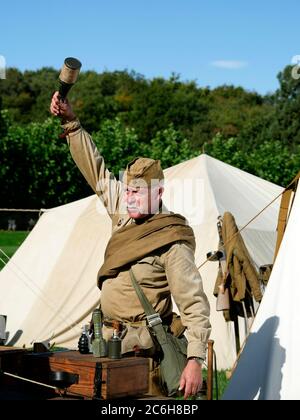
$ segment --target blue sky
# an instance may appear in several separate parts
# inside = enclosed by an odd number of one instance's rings
[[[167,78],[174,72],[180,75],[181,80],[196,80],[198,85],[214,87],[224,84],[231,84],[264,94],[278,88],[277,74],[287,65],[291,63],[293,56],[300,55],[299,28],[300,4],[299,0],[168,0],[52,0],[48,1],[28,0],[5,0],[0,6],[0,55],[4,56],[7,66],[22,69],[37,69],[49,65],[59,70],[66,56],[74,56],[80,59],[83,65],[82,70],[133,70],[149,78],[160,76]]]

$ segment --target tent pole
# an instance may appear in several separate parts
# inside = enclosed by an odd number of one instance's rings
[[[207,366],[207,400],[213,400],[213,349],[214,341],[212,340],[208,340],[208,354],[207,361],[208,359]]]

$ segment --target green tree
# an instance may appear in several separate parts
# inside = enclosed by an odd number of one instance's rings
[[[198,155],[199,153],[195,151],[191,150],[190,144],[188,140],[184,137],[180,131],[174,129],[173,124],[170,124],[168,128],[158,131],[153,139],[151,139],[150,143],[145,144],[145,148],[144,153],[145,155],[154,159],[159,159],[164,169],[182,162],[183,161],[190,159]]]
[[[3,116],[2,105],[2,98],[0,95],[0,140],[6,133],[5,124]]]
[[[243,128],[250,122],[260,116],[265,115],[270,106],[264,102],[264,98],[256,92],[247,92],[241,87],[228,86],[224,85],[216,88],[211,91],[211,109],[209,114],[209,118],[213,123],[213,134],[220,133],[225,137],[229,138],[238,135]]]
[[[292,66],[287,66],[278,76],[280,87],[276,93],[274,98],[275,110],[274,118],[270,122],[270,138],[276,139],[292,146],[300,144],[300,79],[293,78],[292,73]]]
[[[106,120],[101,123],[99,131],[93,133],[93,139],[99,151],[104,158],[109,170],[114,173],[117,178],[119,177],[119,172],[124,171],[128,163],[136,157],[136,156],[143,155],[144,149],[143,143],[138,140],[138,137],[134,129],[126,127],[118,117],[113,120]]]
[[[84,71],[80,73],[78,81],[69,94],[69,98],[73,105],[75,111],[89,132],[98,131],[102,121],[118,117],[128,127],[134,128],[139,138],[143,141],[148,142],[155,136],[157,132],[165,129],[171,124],[189,140],[192,148],[199,149],[203,143],[210,141],[218,131],[227,138],[238,135],[253,119],[266,114],[266,110],[275,106],[274,101],[266,100],[255,92],[248,92],[240,87],[224,86],[211,90],[207,87],[199,87],[195,81],[181,81],[178,75],[174,74],[168,79],[158,77],[148,81],[141,75],[132,71],[119,71],[98,73],[94,71]],[[24,125],[31,122],[43,122],[49,115],[49,103],[52,92],[58,88],[58,79],[59,71],[52,68],[43,68],[36,71],[27,71],[23,73],[15,69],[7,69],[7,79],[0,84],[0,96],[2,95],[4,108],[9,110],[14,122]]]
[[[299,119],[300,99],[300,80],[292,77],[292,67],[288,66],[278,75],[280,87],[274,94],[262,96],[254,92],[249,92],[240,87],[223,86],[213,89],[198,86],[195,81],[184,82],[175,74],[168,79],[156,78],[149,80],[134,72],[122,71],[98,73],[94,71],[82,72],[76,85],[69,93],[69,98],[84,127],[90,132],[103,154],[108,166],[117,176],[135,156],[148,156],[161,160],[164,168],[194,156],[203,147],[206,152],[224,161],[275,182],[286,185],[299,169],[300,125]],[[70,157],[65,141],[58,138],[60,129],[58,120],[48,119],[51,94],[58,86],[59,71],[49,68],[22,72],[13,68],[7,70],[7,80],[0,80],[0,96],[2,103],[0,114],[0,176],[2,184],[2,197],[9,206],[49,206],[61,204],[92,193]]]
[[[249,164],[247,158],[247,153],[242,149],[240,140],[236,137],[227,138],[219,133],[209,143],[205,143],[203,149],[207,154],[213,157],[231,165],[239,168],[246,171],[250,171]]]
[[[1,80],[0,89],[0,96],[2,96],[2,102],[3,109],[8,109],[13,120],[17,121],[24,122],[24,118],[32,106],[33,100],[30,93],[30,89],[29,85],[24,78],[23,74],[18,69],[14,68],[9,68],[6,72],[6,80]]]
[[[0,140],[0,178],[2,187],[1,198],[7,207],[24,208],[47,208],[63,204],[87,196],[92,192],[73,161],[71,157],[65,140],[58,137],[61,132],[59,119],[49,118],[44,123],[33,123],[23,126],[12,123],[7,114],[2,111],[6,121],[7,133]],[[157,133],[151,142],[145,143],[139,140],[135,130],[124,125],[119,118],[115,119],[103,121],[98,131],[93,134],[93,139],[104,158],[109,169],[118,177],[120,171],[125,169],[129,161],[138,156],[146,156],[161,160],[164,168],[176,164],[193,156],[187,140],[172,126]]]
[[[156,78],[150,81],[141,80],[142,89],[135,91],[132,103],[132,109],[126,116],[125,122],[136,128],[137,133],[140,139],[147,142],[156,135],[157,131],[163,130],[167,128],[169,124],[173,124],[175,129],[187,134],[191,133],[193,125],[205,120],[207,113],[207,107],[202,98],[198,93],[198,89],[195,82],[184,83],[180,82],[178,76],[174,75],[168,80],[161,78]]]
[[[246,157],[250,171],[254,174],[260,177],[282,186],[285,187],[289,184],[300,169],[300,149],[299,145],[295,147],[295,151],[291,152],[290,148],[282,142],[277,140],[269,141],[263,143],[256,148]]]
[[[31,105],[24,117],[23,122],[27,123],[36,122],[44,122],[50,115],[49,110],[49,106],[51,97],[55,90],[57,90],[59,85],[58,80],[59,72],[53,68],[45,67],[35,71],[25,71],[23,77],[29,87],[29,91],[31,100]]]
[[[188,141],[179,131],[175,130],[172,124],[165,130],[158,131],[153,139],[149,142],[144,142],[139,139],[137,134],[134,129],[126,127],[118,117],[114,120],[107,120],[102,123],[99,131],[93,134],[93,139],[100,152],[104,158],[109,169],[118,177],[119,172],[124,170],[129,162],[138,156],[142,156],[161,160],[162,167],[166,168],[191,158],[198,154],[192,151]]]
[[[2,189],[1,198],[7,207],[13,207],[20,208],[25,207],[32,208],[51,207],[81,198],[90,193],[90,191],[71,158],[65,141],[59,138],[61,128],[58,120],[50,118],[43,123],[33,123],[24,127],[13,124],[8,127],[7,135],[0,139],[0,159],[1,163],[0,176]]]

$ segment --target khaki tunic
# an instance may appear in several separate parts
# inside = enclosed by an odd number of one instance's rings
[[[172,312],[172,295],[180,313],[183,325],[186,326],[186,336],[188,340],[188,357],[196,356],[205,359],[207,342],[211,331],[209,319],[209,305],[208,300],[203,290],[202,280],[195,264],[193,250],[183,242],[177,242],[172,245],[148,255],[132,266],[135,276],[155,310],[159,313],[162,319],[167,318]],[[64,125],[65,130],[72,130],[67,137],[72,157],[83,175],[89,184],[102,201],[112,220],[112,232],[130,223],[136,222],[128,216],[122,197],[122,183],[115,178],[106,167],[103,157],[99,153],[89,134],[81,127],[79,121],[75,120]],[[144,311],[133,287],[128,270],[123,270],[114,278],[105,280],[101,290],[101,308],[105,317],[128,322],[135,322],[145,320]],[[128,332],[122,341],[122,352],[132,351],[134,344],[145,349],[152,347],[152,341],[146,327],[136,327],[128,325]],[[104,335],[110,335],[112,331],[104,329]]]

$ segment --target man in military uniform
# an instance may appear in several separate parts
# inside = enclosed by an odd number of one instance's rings
[[[162,203],[163,183],[164,176],[159,161],[146,158],[138,158],[128,164],[122,182],[117,180],[108,170],[103,159],[89,135],[83,128],[74,114],[68,101],[60,102],[57,91],[52,98],[50,110],[53,115],[60,115],[73,159],[89,184],[102,201],[112,221],[112,236],[105,253],[104,263],[98,273],[98,284],[101,290],[101,308],[108,331],[104,330],[104,335],[111,334],[112,323],[117,321],[126,326],[126,333],[122,341],[122,352],[127,353],[137,348],[152,351],[153,341],[146,326],[145,313],[133,287],[129,271],[131,267],[139,284],[155,310],[160,316],[164,324],[169,325],[172,317],[172,295],[179,309],[182,323],[186,328],[186,335],[188,342],[186,366],[182,373],[180,381],[180,389],[184,391],[184,398],[196,394],[202,388],[202,363],[206,356],[206,348],[211,329],[209,319],[209,304],[203,289],[202,281],[194,261],[195,239],[192,230],[182,216],[169,212]]]

